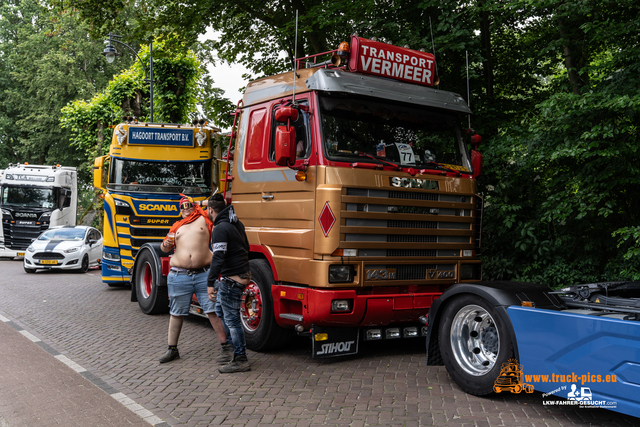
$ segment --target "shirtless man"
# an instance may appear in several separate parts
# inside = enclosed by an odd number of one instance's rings
[[[227,342],[225,331],[221,319],[216,315],[214,302],[209,297],[207,293],[207,284],[208,270],[212,257],[212,253],[209,248],[213,224],[206,213],[189,198],[185,196],[180,200],[180,205],[182,220],[174,224],[161,246],[162,251],[169,252],[175,245],[175,252],[170,261],[171,268],[167,280],[168,291],[170,300],[170,318],[168,334],[168,349],[165,355],[159,359],[161,364],[180,358],[177,346],[184,318],[188,315],[192,294],[196,294],[198,301],[206,314],[221,344],[225,347]]]

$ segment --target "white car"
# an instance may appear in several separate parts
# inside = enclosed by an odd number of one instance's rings
[[[51,228],[43,233],[27,248],[24,258],[24,270],[28,273],[33,273],[38,269],[51,269],[74,270],[85,272],[92,266],[100,265],[103,243],[102,234],[96,228],[85,226],[60,226]]]

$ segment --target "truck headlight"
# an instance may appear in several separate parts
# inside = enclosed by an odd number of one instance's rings
[[[354,267],[351,265],[329,265],[329,283],[350,283],[354,281]]]
[[[102,256],[102,257],[104,260],[115,261],[120,261],[120,257],[119,254],[116,254],[108,252],[103,251]]]
[[[114,199],[114,203],[116,208],[116,214],[121,215],[133,215],[133,212],[131,206],[127,203],[123,201],[116,199]]]
[[[481,264],[462,264],[460,270],[460,280],[481,280]]]

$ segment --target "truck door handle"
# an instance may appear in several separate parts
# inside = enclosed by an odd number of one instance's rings
[[[262,198],[266,200],[270,200],[274,198],[274,196],[272,195],[262,195]]]

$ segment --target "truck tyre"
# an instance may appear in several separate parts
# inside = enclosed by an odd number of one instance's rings
[[[479,396],[491,393],[496,379],[499,375],[503,363],[514,357],[514,351],[508,328],[495,309],[485,300],[474,295],[465,295],[454,299],[449,303],[442,314],[439,331],[439,342],[442,358],[448,372],[452,378],[462,390],[470,394]]]
[[[135,265],[135,289],[139,306],[142,312],[146,314],[166,314],[169,310],[168,288],[165,286],[158,286],[160,279],[157,272],[162,270],[156,265],[156,261],[152,254],[147,250],[143,250],[137,257]]]
[[[252,279],[245,291],[241,308],[241,320],[244,328],[247,348],[256,351],[264,351],[282,348],[290,339],[293,332],[283,328],[276,323],[271,292],[271,286],[274,282],[273,274],[267,261],[263,259],[250,260],[250,268]]]
[[[81,273],[85,273],[88,271],[89,265],[89,260],[88,255],[85,254],[83,258],[82,259],[80,268],[77,270]]]

